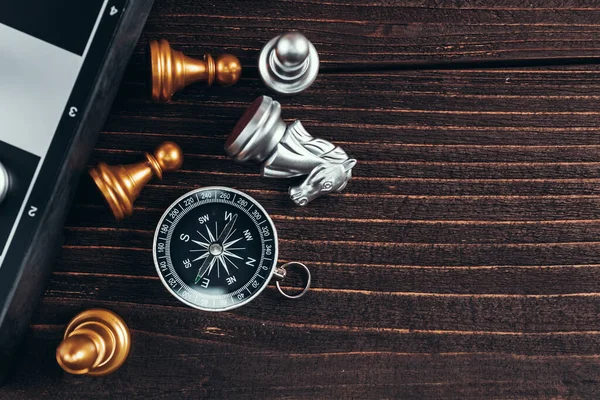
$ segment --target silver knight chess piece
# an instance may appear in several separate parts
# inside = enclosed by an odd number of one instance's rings
[[[301,184],[290,187],[289,193],[293,202],[303,207],[316,198],[331,192],[341,192],[351,178],[351,172],[357,161],[348,157],[344,150],[328,141],[313,137],[306,131],[301,122],[297,120],[287,126],[281,118],[281,108],[280,103],[267,96],[261,96],[255,100],[239,121],[227,139],[225,146],[226,153],[236,161],[241,163],[250,162],[262,163],[261,176],[268,178],[290,178],[308,175]]]
[[[293,94],[301,92],[309,87],[315,80],[319,71],[319,57],[317,51],[312,43],[303,35],[299,32],[289,32],[282,35],[275,37],[266,44],[261,51],[258,64],[261,77],[266,86],[276,92],[283,94]]]

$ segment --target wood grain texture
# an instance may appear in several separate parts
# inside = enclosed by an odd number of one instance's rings
[[[165,139],[177,141],[187,157],[183,169],[149,185],[138,200],[133,217],[120,224],[113,221],[89,179],[84,176],[65,228],[66,242],[33,323],[13,378],[0,392],[0,398],[257,398],[264,399],[341,398],[461,399],[504,398],[592,399],[600,397],[600,130],[600,66],[444,70],[376,71],[378,65],[392,61],[418,61],[596,56],[600,47],[600,7],[585,1],[336,1],[214,1],[158,0],[90,163],[131,163]],[[314,273],[314,289],[300,302],[283,301],[271,287],[252,303],[233,312],[213,314],[188,309],[167,293],[155,273],[150,248],[155,224],[166,207],[187,190],[207,185],[226,185],[248,192],[267,208],[279,231],[282,261],[304,261]],[[285,120],[300,119],[311,134],[333,141],[359,160],[346,191],[322,198],[305,208],[292,207],[286,196],[288,182],[259,178],[259,167],[235,165],[223,155],[224,139],[250,102],[265,91],[256,73],[255,58],[262,44],[277,33],[293,28],[303,30],[319,50],[325,70],[308,92],[281,100]],[[133,350],[122,370],[101,379],[65,375],[52,359],[66,323],[78,312],[89,307],[107,307],[121,314],[133,331]],[[145,87],[144,40],[165,36],[178,48],[196,57],[208,50],[228,51],[240,57],[246,72],[238,85],[229,89],[192,85],[167,104],[149,103]],[[368,66],[372,71],[342,73],[345,65]]]

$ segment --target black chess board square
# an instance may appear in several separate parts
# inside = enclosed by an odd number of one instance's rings
[[[0,22],[13,28],[76,54],[82,55],[103,4],[103,0],[21,0],[0,2]]]

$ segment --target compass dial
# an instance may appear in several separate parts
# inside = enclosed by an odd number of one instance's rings
[[[262,207],[251,197],[239,191],[224,187],[206,187],[188,193],[174,202],[163,215],[157,227],[154,239],[153,252],[155,265],[163,283],[174,296],[187,305],[207,311],[222,311],[238,307],[250,301],[265,288],[275,271],[278,255],[276,230],[271,219]]]

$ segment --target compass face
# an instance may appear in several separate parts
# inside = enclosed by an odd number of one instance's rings
[[[163,215],[157,227],[154,240],[153,253],[155,265],[163,283],[174,296],[187,305],[207,311],[222,311],[238,307],[250,301],[264,289],[270,280],[276,267],[278,251],[276,230],[268,214],[253,198],[239,191],[224,187],[206,187],[188,193],[175,201]]]

